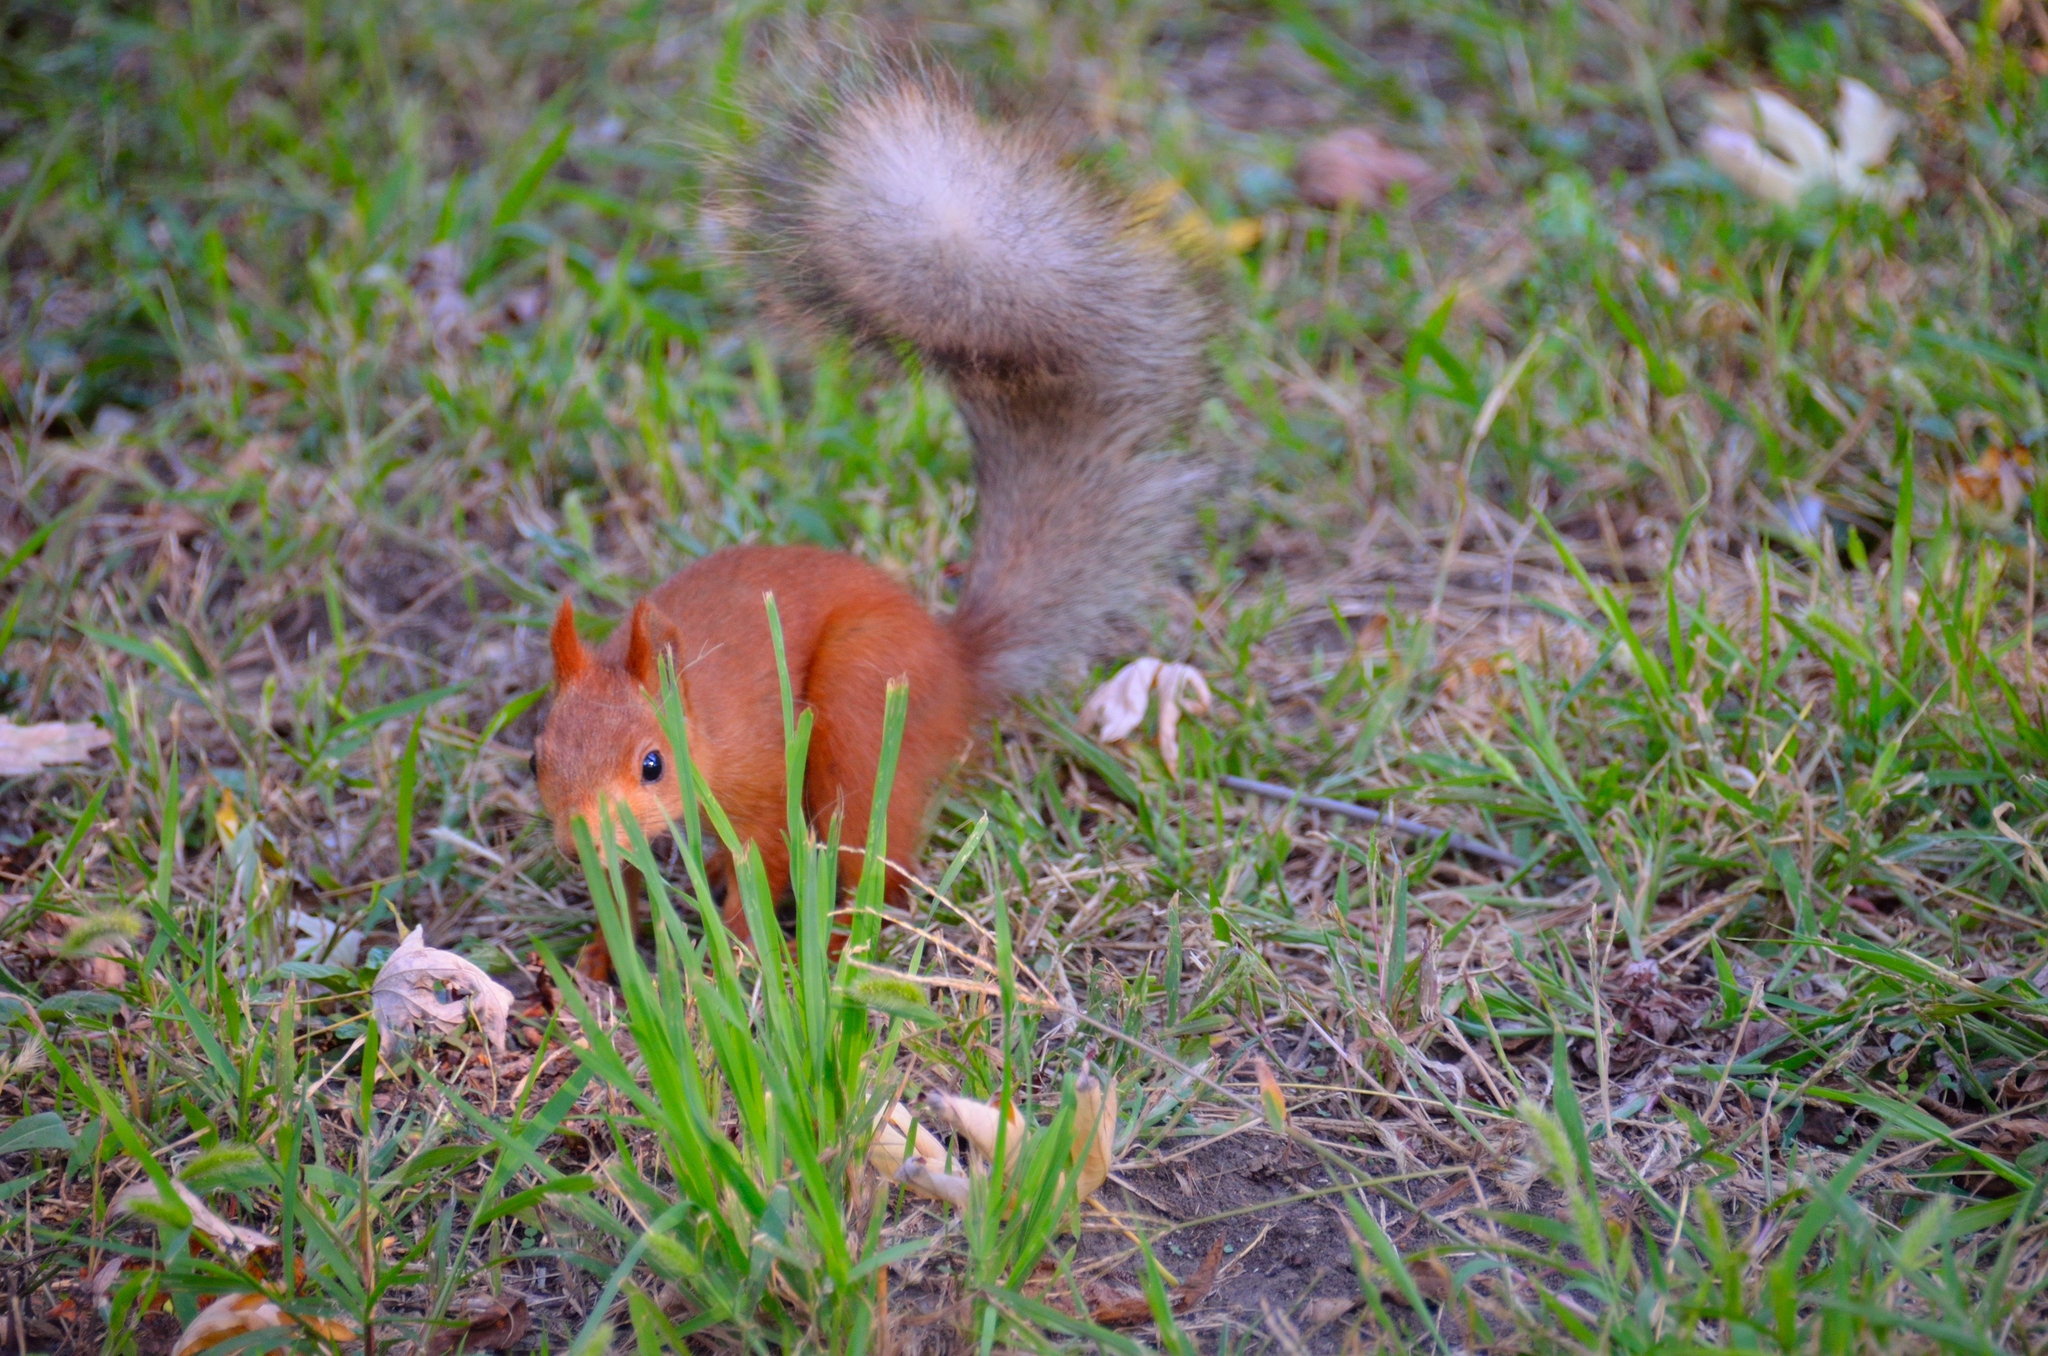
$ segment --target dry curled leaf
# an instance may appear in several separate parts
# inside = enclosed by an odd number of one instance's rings
[[[1894,213],[1925,190],[1912,166],[1879,172],[1906,120],[1861,82],[1844,78],[1834,119],[1835,135],[1832,139],[1812,118],[1780,95],[1764,90],[1722,95],[1712,101],[1713,120],[1702,132],[1700,146],[1708,161],[1751,194],[1780,205],[1792,206],[1813,189],[1829,185],[1846,196],[1872,201]]]
[[[299,1329],[336,1342],[353,1341],[357,1336],[355,1328],[341,1321],[319,1317],[295,1318],[262,1294],[246,1293],[222,1297],[200,1311],[172,1348],[171,1356],[190,1356],[238,1336],[274,1329],[287,1330],[278,1332],[278,1345],[270,1351],[284,1351]],[[244,1346],[242,1350],[250,1356],[256,1355]]]
[[[920,1188],[921,1177],[917,1182],[902,1174],[907,1161],[916,1160],[932,1174],[943,1176],[955,1174],[957,1169],[945,1147],[933,1133],[918,1126],[907,1107],[901,1101],[893,1104],[875,1136],[868,1153],[868,1163],[881,1176]]]
[[[1998,522],[2009,521],[2026,497],[2036,477],[2028,450],[2018,447],[2007,448],[1994,446],[1985,451],[1976,463],[1959,468],[1951,479],[1951,498],[1971,516]]]
[[[1117,1125],[1117,1094],[1114,1080],[1104,1080],[1085,1073],[1076,1083],[1076,1111],[1074,1123],[1073,1160],[1078,1169],[1077,1200],[1089,1200],[1107,1179],[1114,1166],[1114,1150]]]
[[[212,1211],[194,1190],[174,1179],[171,1185],[176,1196],[188,1211],[192,1228],[216,1245],[221,1252],[238,1261],[278,1247],[276,1240],[260,1231],[231,1223]],[[154,1181],[146,1177],[129,1185],[117,1194],[109,1208],[111,1215],[139,1215],[161,1225],[178,1226],[176,1211],[165,1199]]]
[[[1412,202],[1436,195],[1444,187],[1442,178],[1424,158],[1390,145],[1368,128],[1354,127],[1337,130],[1306,147],[1297,158],[1294,174],[1297,188],[1305,203],[1328,210],[1348,205],[1370,209],[1379,206],[1394,184],[1407,185]]]
[[[460,1030],[467,1015],[473,1012],[495,1052],[505,1050],[507,1021],[514,995],[475,964],[452,952],[426,947],[422,928],[409,933],[380,969],[371,989],[371,1011],[382,1029],[406,1040],[417,1034],[450,1035]],[[453,996],[448,1002],[436,997],[443,988]]]
[[[989,1103],[935,1090],[927,1093],[926,1100],[934,1119],[963,1136],[983,1160],[993,1162],[997,1155],[997,1139],[1002,1135],[1009,1154],[1013,1154],[1024,1138],[1026,1127],[1022,1117],[1013,1107],[1008,1110],[1006,1131],[1002,1129],[1006,1117]]]
[[[894,1175],[896,1181],[908,1188],[928,1197],[948,1202],[963,1210],[968,1207],[971,1185],[967,1177],[956,1174],[935,1171],[926,1159],[911,1156],[905,1160]]]
[[[460,1298],[450,1306],[447,1325],[434,1328],[425,1346],[425,1356],[448,1356],[465,1351],[506,1351],[522,1340],[530,1327],[527,1301],[516,1293],[499,1296],[483,1294]]]
[[[343,931],[339,925],[318,916],[295,909],[288,914],[288,921],[295,935],[292,946],[292,959],[323,961],[353,969],[358,963],[364,938],[362,933],[352,929]]]
[[[901,1103],[895,1105],[870,1150],[870,1165],[909,1188],[965,1208],[970,1180],[963,1176],[928,1131],[920,1134]],[[1086,1073],[1077,1081],[1075,1127],[1070,1149],[1078,1200],[1086,1201],[1104,1184],[1113,1168],[1118,1099],[1114,1084]],[[1006,1114],[994,1105],[934,1089],[925,1096],[933,1120],[966,1138],[975,1156],[975,1171],[982,1172],[996,1160],[998,1136],[1005,1140],[1005,1157],[1013,1157],[1028,1131],[1023,1117],[1012,1107]],[[917,1152],[905,1152],[914,1142]]]
[[[1303,1307],[1301,1320],[1303,1328],[1313,1331],[1347,1315],[1360,1303],[1359,1298],[1348,1296],[1333,1296],[1312,1299]]]
[[[1183,711],[1201,715],[1211,708],[1213,697],[1204,677],[1193,666],[1146,657],[1133,661],[1101,685],[1086,699],[1079,716],[1083,730],[1095,728],[1105,742],[1116,742],[1129,736],[1141,726],[1152,694],[1156,692],[1160,705],[1158,744],[1169,769],[1178,770],[1177,726]]]
[[[28,775],[56,765],[89,761],[91,753],[112,743],[110,733],[90,723],[45,722],[19,726],[5,718],[0,718],[0,776]]]

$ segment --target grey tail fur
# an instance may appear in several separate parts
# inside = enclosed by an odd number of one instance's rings
[[[756,175],[749,211],[774,290],[801,315],[876,346],[908,346],[947,381],[973,440],[978,511],[974,548],[953,624],[992,697],[1024,694],[1103,654],[1119,626],[1153,595],[1168,557],[1185,543],[1202,472],[1190,458],[1162,455],[1162,445],[1187,423],[1206,395],[1211,308],[1167,245],[1139,232],[1126,213],[1063,165],[1049,138],[984,121],[944,78],[923,74],[870,80],[784,146],[766,172]]]

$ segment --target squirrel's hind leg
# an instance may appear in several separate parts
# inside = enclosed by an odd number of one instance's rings
[[[815,715],[805,787],[813,823],[823,831],[835,815],[841,816],[841,843],[851,849],[865,846],[883,740],[888,682],[901,677],[909,683],[907,715],[888,803],[885,853],[901,869],[889,872],[888,897],[895,902],[907,892],[910,869],[922,844],[927,813],[935,790],[958,756],[970,728],[972,691],[953,638],[908,597],[872,602],[824,629],[813,656],[805,696]],[[850,887],[864,870],[864,855],[848,851],[841,860],[841,884]]]

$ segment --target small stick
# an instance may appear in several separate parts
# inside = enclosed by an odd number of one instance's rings
[[[1500,864],[1519,872],[1526,865],[1520,858],[1466,835],[1439,829],[1418,821],[1390,815],[1363,805],[1311,795],[1277,784],[1227,774],[1217,777],[1220,783],[1231,788],[1271,799],[1296,803],[1304,807],[1369,823],[1384,825],[1399,833],[1424,838],[1443,839],[1451,850]]]

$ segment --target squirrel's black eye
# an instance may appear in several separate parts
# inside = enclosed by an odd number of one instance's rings
[[[643,782],[652,783],[660,780],[663,773],[663,760],[659,751],[650,750],[643,758],[641,765],[641,775]]]
[[[537,777],[538,773],[538,757],[537,750],[530,753],[528,762],[530,773]]]

